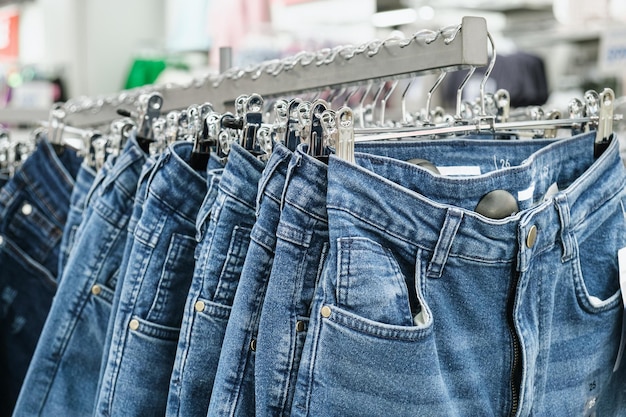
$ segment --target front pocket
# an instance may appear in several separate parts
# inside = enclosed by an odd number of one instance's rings
[[[576,234],[577,256],[574,260],[574,278],[581,304],[590,312],[598,312],[614,308],[621,304],[619,295],[618,250],[626,246],[626,228],[624,204],[621,199],[614,199],[594,213],[593,219],[584,222],[580,233]]]
[[[350,312],[370,320],[391,325],[412,326],[413,320],[406,281],[397,261],[390,250],[369,239],[360,237],[338,238],[338,268],[336,292],[337,305]]]
[[[386,325],[362,318],[337,307],[331,307],[329,318],[322,318],[316,344],[316,350],[310,384],[308,416],[366,417],[371,416],[447,416],[458,415],[461,409],[448,388],[440,370],[440,360],[432,327],[427,328]],[[465,415],[482,415],[472,404],[463,404]]]
[[[173,233],[170,240],[159,278],[157,283],[151,284],[149,276],[144,277],[144,286],[147,291],[142,297],[148,297],[152,295],[152,304],[146,316],[147,321],[171,327],[179,327],[182,320],[182,316],[186,299],[194,272],[194,254],[196,243],[196,238],[181,234]],[[156,252],[153,256],[153,262],[159,258]]]

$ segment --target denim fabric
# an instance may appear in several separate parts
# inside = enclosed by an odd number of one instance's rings
[[[124,280],[134,240],[134,231],[143,211],[143,207],[146,197],[148,180],[156,164],[156,159],[148,155],[142,169],[138,180],[133,204],[132,213],[129,220],[126,235],[126,240],[121,262],[117,276],[117,281],[111,305],[111,313],[109,316],[102,354],[101,362],[95,399],[96,405],[98,401],[102,380],[114,328],[114,325]]]
[[[289,415],[297,375],[315,286],[323,266],[328,249],[328,227],[326,210],[327,166],[306,155],[307,147],[301,145],[290,167],[277,236],[276,256],[263,306],[258,333],[255,368],[256,409],[257,415]],[[357,144],[357,151],[405,160],[420,158],[436,161],[445,166],[465,165],[483,162],[485,153],[494,150],[494,141],[462,141],[422,141],[363,143]],[[527,155],[551,142],[528,141],[514,144],[515,148],[526,150],[520,155]],[[469,156],[457,150],[470,147],[476,152]],[[494,162],[489,158],[486,165],[478,168],[490,169]],[[512,142],[501,142],[499,146],[510,147]],[[522,159],[507,162],[520,163]]]
[[[77,230],[82,222],[86,199],[90,189],[95,179],[96,174],[94,170],[86,164],[84,162],[78,171],[70,200],[70,206],[61,241],[61,245],[59,255],[59,261],[57,279],[58,284],[62,277],[70,252],[74,245]]]
[[[15,411],[14,416],[29,416],[90,415],[94,404],[103,346],[120,264],[126,241],[126,231],[131,212],[138,179],[146,157],[135,140],[131,138],[118,158],[108,158],[103,170],[106,174],[100,175],[92,190],[85,199],[87,213],[68,261],[25,380]]]
[[[0,174],[0,188],[1,188],[8,182],[10,178],[9,175],[1,173]]]
[[[512,147],[501,157],[524,162],[473,177],[453,178],[437,177],[418,167],[391,159],[358,155],[361,167],[330,157],[327,202],[330,237],[328,261],[317,288],[292,407],[292,416],[326,416],[435,415],[439,416],[510,415],[515,406],[513,391],[518,391],[518,416],[622,415],[624,408],[625,365],[614,375],[612,371],[620,341],[622,314],[616,259],[617,249],[626,245],[624,214],[626,176],[615,140],[598,160],[593,159],[593,133],[553,143],[526,157]],[[501,220],[492,220],[472,211],[479,197],[497,188],[527,192],[531,197],[520,212]],[[544,200],[544,195],[553,183],[561,190]]]
[[[264,164],[241,147],[235,146],[231,151],[219,185],[215,203],[206,202],[197,223],[199,244],[196,250],[196,268],[192,285],[187,300],[181,334],[179,341],[176,362],[172,375],[168,405],[167,416],[204,417],[208,409],[225,333],[233,302],[247,254],[254,250],[250,240],[251,230],[256,230],[269,220],[264,206],[257,220],[255,216],[255,204],[259,182],[275,181],[290,151],[283,147],[278,147],[263,170]],[[257,271],[263,274],[266,263],[263,259],[258,259]]]
[[[0,415],[10,415],[16,400],[51,304],[56,288],[55,277],[57,273],[60,247],[63,230],[67,216],[74,179],[80,167],[81,160],[72,150],[66,149],[58,155],[49,142],[42,140],[35,151],[23,164],[11,179],[0,191],[0,284],[0,406]]]
[[[291,161],[283,194],[280,221],[275,227],[276,251],[271,273],[263,283],[268,288],[261,305],[256,305],[252,311],[261,316],[252,334],[258,332],[254,366],[256,410],[257,416],[288,416],[290,409],[300,356],[305,339],[311,301],[321,267],[328,250],[328,227],[325,203],[326,197],[327,165],[306,154],[306,147],[299,146]]]
[[[202,174],[193,170],[188,164],[192,149],[192,143],[179,142],[170,146],[160,157],[147,181],[147,196],[143,206],[141,217],[134,230],[134,237],[113,326],[111,342],[104,369],[95,414],[104,416],[123,415],[156,416],[165,414],[168,388],[185,301],[191,280],[194,266],[193,257],[195,245],[195,222],[198,210],[206,193],[206,179]]]

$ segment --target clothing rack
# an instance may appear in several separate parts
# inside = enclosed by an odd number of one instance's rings
[[[230,108],[240,94],[254,92],[268,98],[313,91],[357,85],[372,80],[385,80],[410,77],[441,71],[452,71],[488,65],[488,36],[486,20],[480,17],[464,17],[460,25],[435,31],[421,31],[406,39],[377,40],[355,47],[350,45],[321,50],[316,53],[302,53],[280,60],[268,61],[246,69],[234,68],[219,75],[196,80],[185,86],[154,86],[124,91],[113,96],[92,98],[79,98],[66,102],[65,124],[77,127],[96,126],[106,124],[119,117],[117,113],[118,108],[133,105],[141,93],[158,92],[164,97],[161,113],[186,108],[191,103],[211,102],[215,110],[222,112]]]

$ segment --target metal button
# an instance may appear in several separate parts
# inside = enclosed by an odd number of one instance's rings
[[[2,235],[0,235],[0,244],[1,246],[4,242],[4,239]]]
[[[321,313],[322,317],[326,318],[330,317],[331,313],[332,312],[330,307],[328,306],[323,306],[321,310]]]
[[[531,248],[535,245],[537,237],[538,230],[536,226],[534,225],[529,229],[526,241],[527,248]]]
[[[32,213],[33,209],[32,205],[28,204],[30,203],[25,203],[22,207],[22,209],[21,210],[23,215],[28,216]]]
[[[136,331],[139,327],[139,321],[135,319],[132,319],[129,323],[129,328],[134,331],[135,329]]]
[[[97,285],[93,285],[91,289],[92,294],[97,296],[98,295],[102,292],[102,289],[100,285],[96,284]]]
[[[250,343],[250,348],[252,351],[256,351],[256,343],[257,345],[256,339],[252,339]]]
[[[305,330],[305,323],[302,321],[300,320],[296,322],[296,330],[297,332],[301,332]]]
[[[202,301],[197,301],[195,304],[195,309],[197,312],[201,312],[204,311],[205,307],[205,303]]]

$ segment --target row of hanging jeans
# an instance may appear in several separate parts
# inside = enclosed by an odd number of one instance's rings
[[[595,131],[563,139],[512,140],[458,139],[357,143],[355,165],[331,155],[327,164],[309,155],[303,143],[294,153],[278,142],[266,164],[235,143],[225,164],[213,154],[205,171],[191,168],[192,143],[179,141],[157,156],[148,156],[131,136],[120,156],[110,157],[97,173],[65,154],[59,157],[45,140],[2,191],[2,312],[11,311],[14,333],[36,340],[36,327],[20,317],[44,322],[13,416],[408,416],[419,415],[620,416],[626,413],[626,369],[617,353],[625,339],[617,253],[626,244],[625,173],[616,138],[600,156],[594,156]],[[502,219],[491,219],[473,211],[479,201],[493,190],[505,190],[518,201],[519,212]],[[3,368],[25,366],[27,352],[3,329]],[[438,175],[406,161],[423,158],[455,175]],[[52,298],[59,259],[57,288],[49,313],[36,297]]]

